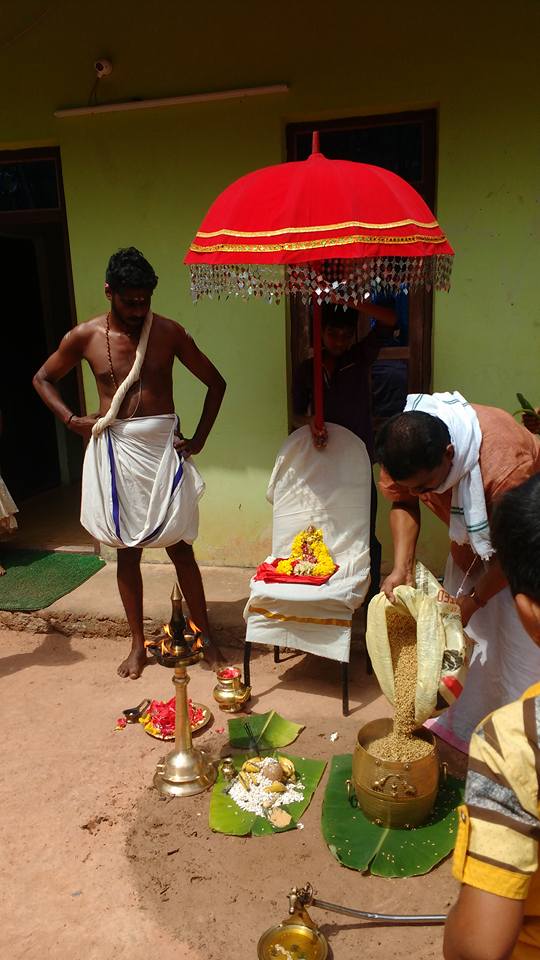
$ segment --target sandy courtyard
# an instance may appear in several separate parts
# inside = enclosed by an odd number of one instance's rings
[[[49,957],[58,960],[145,960],[153,955],[163,960],[254,960],[259,934],[286,914],[288,887],[310,881],[322,899],[362,909],[392,912],[446,912],[456,893],[448,860],[427,876],[408,880],[382,880],[344,869],[333,859],[320,833],[320,814],[327,772],[303,820],[306,829],[266,838],[234,838],[211,833],[208,824],[209,793],[190,799],[161,800],[151,786],[156,762],[166,752],[163,745],[147,736],[139,725],[115,732],[115,720],[123,708],[137,704],[144,696],[168,699],[172,694],[169,672],[158,666],[149,666],[139,681],[121,681],[115,674],[127,641],[1,632],[0,637],[0,682],[3,724],[3,753],[1,790],[4,918],[0,932],[0,955],[13,960]],[[255,654],[252,660],[253,708],[257,713],[273,708],[307,727],[289,752],[329,760],[334,753],[351,752],[360,722],[389,712],[373,678],[366,677],[363,657],[357,653],[352,662],[351,717],[342,719],[338,665],[297,655],[276,666],[270,654]],[[418,960],[441,957],[441,928],[381,928],[314,909],[314,916],[332,945],[335,960],[414,957]],[[196,667],[191,670],[190,696],[211,706],[215,722],[195,739],[214,755],[227,753],[226,718],[212,703],[213,674]],[[229,650],[230,660],[238,662],[239,651]],[[340,733],[336,743],[328,739],[333,731]]]

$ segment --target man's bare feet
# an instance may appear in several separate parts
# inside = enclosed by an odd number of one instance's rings
[[[0,564],[0,576],[2,576],[6,574],[6,571],[4,567]]]
[[[125,660],[119,666],[117,672],[119,676],[123,678],[136,679],[140,677],[144,668],[147,664],[148,660],[145,649],[138,646],[132,646],[131,652]]]

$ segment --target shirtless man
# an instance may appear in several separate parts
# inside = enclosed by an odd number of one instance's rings
[[[106,274],[105,294],[110,303],[110,311],[76,327],[67,333],[56,350],[35,375],[32,383],[44,402],[67,428],[89,442],[97,420],[109,411],[114,394],[133,366],[141,332],[150,311],[151,298],[158,279],[152,267],[139,251],[132,247],[119,251],[111,257]],[[197,471],[188,458],[202,450],[219,411],[226,386],[224,379],[181,325],[162,316],[152,315],[150,332],[142,369],[137,380],[128,391],[105,437],[117,426],[131,430],[156,422],[162,431],[170,429],[164,456],[174,459],[173,472],[180,475],[185,488],[191,486],[194,474],[200,486],[193,500],[195,508],[203,486]],[[120,677],[135,679],[141,675],[146,661],[143,628],[143,593],[140,566],[142,546],[133,546],[133,536],[129,545],[117,549],[117,582],[132,636],[131,652],[118,668]],[[203,584],[191,544],[197,531],[198,515],[196,511],[195,521],[188,524],[191,534],[186,542],[180,537],[176,543],[169,539],[177,519],[166,517],[169,540],[153,543],[144,536],[144,545],[165,546],[174,566],[191,615],[209,642],[210,637]],[[185,439],[175,430],[172,369],[176,357],[208,389],[198,425],[191,439]],[[65,405],[57,386],[58,382],[83,359],[88,362],[95,377],[99,396],[99,413],[81,418]],[[118,547],[128,538],[116,515],[116,532],[108,542]],[[212,664],[221,659],[220,650],[211,644],[206,649],[206,659]],[[97,441],[95,435],[86,451],[85,470],[91,449]],[[173,432],[175,450],[184,458],[182,478],[182,461],[171,449]],[[83,514],[86,493],[83,475]],[[136,477],[140,466],[132,465]],[[113,497],[117,494],[113,483]]]

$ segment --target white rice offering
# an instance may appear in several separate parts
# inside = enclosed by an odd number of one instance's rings
[[[274,809],[289,803],[302,800],[304,795],[304,787],[302,783],[283,783],[284,792],[273,792],[269,789],[276,781],[265,776],[263,766],[256,782],[252,782],[250,788],[246,789],[238,776],[229,790],[229,795],[240,808],[257,815],[264,816]]]

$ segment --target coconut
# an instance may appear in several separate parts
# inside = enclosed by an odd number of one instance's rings
[[[261,769],[263,776],[273,781],[283,782],[285,779],[285,773],[280,763],[275,759],[271,757],[267,757],[263,762]]]

